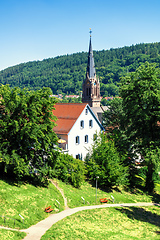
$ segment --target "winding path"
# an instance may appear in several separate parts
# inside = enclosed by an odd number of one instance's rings
[[[62,189],[58,186],[57,182],[53,181],[55,180],[49,179],[49,182],[50,180],[52,184],[58,189],[62,196],[64,200],[65,209],[69,209],[68,205],[67,204],[67,199],[64,194],[63,189]]]
[[[26,232],[27,234],[27,236],[23,239],[26,240],[40,240],[41,238],[50,227],[51,229],[51,226],[60,220],[77,212],[85,210],[100,208],[115,207],[127,207],[138,206],[136,207],[145,206],[150,206],[155,205],[160,206],[160,204],[152,203],[125,203],[123,204],[111,204],[97,205],[89,206],[79,207],[72,209],[68,209],[56,214],[52,214],[47,218],[34,225],[29,228],[24,230],[19,230],[22,232]]]
[[[94,209],[100,208],[117,207],[131,207],[136,206],[134,207],[150,206],[157,205],[155,206],[160,206],[160,204],[156,203],[148,203],[144,202],[134,203],[113,204],[106,204],[100,205],[86,206],[69,209],[67,205],[67,200],[65,197],[62,189],[60,189],[54,181],[51,181],[61,193],[64,199],[65,206],[65,210],[61,212],[54,214],[50,214],[47,218],[32,226],[27,229],[19,230],[19,231],[27,233],[27,236],[23,239],[26,240],[40,240],[47,230],[52,227],[52,225],[66,217],[71,215],[80,211]],[[3,227],[0,227],[0,228],[4,228],[10,230],[16,230],[14,229],[7,228]]]

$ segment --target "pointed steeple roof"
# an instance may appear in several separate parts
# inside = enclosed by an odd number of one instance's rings
[[[100,95],[100,86],[99,79],[97,79],[96,75],[96,71],[95,69],[93,53],[91,39],[91,35],[90,35],[89,50],[88,56],[88,60],[86,72],[86,79],[84,79],[83,84],[82,102],[84,103],[88,103],[90,107],[100,107],[101,98]],[[90,28],[90,34],[92,32]]]
[[[88,55],[88,59],[87,70],[86,75],[88,75],[90,79],[95,77],[96,73],[95,69],[94,60],[92,46],[91,40],[91,36],[90,36],[89,51]]]

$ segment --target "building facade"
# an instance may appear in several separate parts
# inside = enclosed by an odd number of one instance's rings
[[[100,122],[95,115],[88,104],[82,103],[57,103],[55,106],[55,110],[53,110],[53,114],[58,118],[57,123],[56,121],[57,126],[53,129],[58,136],[60,140],[59,142],[59,146],[62,150],[62,151],[71,155],[75,158],[80,158],[78,159],[84,160],[85,157],[91,147],[93,143],[94,138],[97,132],[97,134],[103,130],[103,127]]]

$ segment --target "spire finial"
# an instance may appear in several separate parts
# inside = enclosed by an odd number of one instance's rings
[[[91,32],[92,34],[91,27],[89,32],[90,34],[90,38],[91,36]]]

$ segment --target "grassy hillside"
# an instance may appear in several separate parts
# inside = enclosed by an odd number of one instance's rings
[[[12,228],[21,229],[27,228],[46,218],[49,214],[44,212],[44,208],[51,205],[54,210],[53,214],[64,209],[64,204],[62,196],[53,184],[49,184],[48,188],[37,187],[24,183],[18,185],[14,183],[0,180],[0,226],[4,226]],[[137,210],[136,208],[125,208],[123,212],[119,210],[98,210],[88,211],[69,217],[61,221],[53,226],[44,237],[43,239],[50,239],[51,236],[58,237],[54,239],[61,239],[59,233],[69,239],[67,234],[73,235],[78,239],[81,235],[81,231],[85,223],[90,229],[85,228],[87,232],[84,232],[83,239],[87,239],[88,234],[98,223],[99,227],[99,234],[102,234],[99,239],[103,239],[103,225],[106,229],[106,223],[104,224],[102,220],[107,220],[110,228],[113,227],[112,223],[114,220],[114,227],[121,224],[118,219],[124,219],[122,228],[117,228],[117,233],[125,228],[126,223],[128,227],[133,223],[132,218],[137,219],[134,223],[132,234],[137,229],[148,227],[150,232],[151,226],[150,228],[151,221],[148,226],[143,224],[144,216],[141,220],[137,212],[145,213],[142,208]],[[73,186],[64,183],[59,180],[56,180],[58,185],[62,188],[67,199],[69,208],[87,205],[101,204],[100,203],[99,199],[105,197],[110,200],[110,204],[112,201],[111,194],[115,199],[115,203],[144,202],[160,202],[160,185],[157,184],[157,192],[153,195],[147,195],[138,189],[133,193],[119,189],[114,189],[108,192],[97,188],[97,199],[96,196],[96,188],[85,181],[80,189],[74,188]],[[0,239],[13,239],[23,239],[24,233],[15,232],[7,230],[0,229]],[[151,211],[152,212],[159,215],[159,209],[156,207],[152,207],[149,211],[148,217],[152,217]],[[60,202],[61,206],[59,210],[55,200]],[[135,226],[139,223],[143,225],[138,228]],[[19,213],[24,217],[24,221],[20,218]],[[157,227],[154,227],[152,232],[157,231]],[[74,226],[69,230],[65,230],[72,225]],[[75,236],[74,227],[77,228]],[[85,204],[84,202],[81,197],[85,198]],[[57,233],[60,227],[61,231]],[[4,215],[6,217],[4,223]],[[151,238],[155,240],[159,238]],[[112,236],[110,231],[109,236]],[[86,217],[84,220],[84,213]],[[129,223],[127,222],[130,217]],[[97,216],[94,219],[93,216]],[[15,224],[13,223],[15,218]],[[53,235],[53,231],[56,235]],[[153,236],[156,236],[155,232]],[[139,237],[134,239],[140,239]],[[128,210],[131,209],[131,212]],[[73,223],[74,220],[75,226]],[[78,224],[79,228],[77,229]]]
[[[114,202],[117,203],[126,203],[147,202],[160,202],[160,184],[157,185],[156,193],[152,195],[148,195],[143,192],[143,191],[139,189],[135,189],[135,191],[134,192],[126,191],[122,188],[116,189],[118,188],[113,188],[112,190],[104,191],[98,187],[97,192],[97,199],[96,196],[96,188],[87,182],[83,183],[80,189],[75,188],[72,186],[68,184],[63,183],[62,181],[58,180],[58,185],[63,189],[65,197],[67,197],[68,203],[69,208],[79,207],[83,205],[89,205],[100,204],[100,200],[98,199],[105,198],[109,199],[109,203],[112,203],[112,199],[111,194],[114,198]],[[81,197],[85,198],[85,204],[84,202]]]
[[[45,213],[44,210],[47,207],[51,205],[55,212],[59,211],[59,209],[56,203],[56,199],[60,202],[61,206],[60,205],[60,212],[64,207],[64,202],[62,197],[58,190],[54,186],[54,185],[50,183],[48,188],[38,187],[32,186],[34,185],[24,184],[18,185],[7,182],[0,180],[0,226],[6,226],[12,228],[17,228],[22,229],[27,228],[32,225],[35,224],[48,216],[48,213]],[[19,215],[20,213],[24,218],[24,223]],[[4,223],[4,216],[6,217]]]
[[[94,239],[105,240],[103,239],[111,240],[115,239],[132,240],[147,239],[158,240],[160,232],[159,233],[160,221],[160,208],[156,206],[151,207],[144,207],[138,208],[134,207],[130,208],[110,208],[90,210],[79,212],[60,221],[55,224],[42,236],[41,240],[49,240],[53,239],[57,240],[61,239],[65,239],[69,240],[74,239],[84,239],[82,240]]]
[[[82,85],[83,79],[85,75],[87,64],[87,53],[82,52],[70,55],[60,56],[53,58],[46,59],[42,61],[36,61],[25,63],[8,68],[0,72],[0,84],[10,84],[11,88],[17,86],[22,88],[26,87],[30,89],[39,89],[45,86],[51,88],[54,94],[62,92],[66,94],[71,93],[77,94],[78,92],[82,90]],[[149,44],[139,44],[121,48],[106,50],[98,51],[94,51],[94,55],[97,75],[99,76],[101,84],[101,95],[118,95],[118,87],[117,83],[120,81],[120,77],[125,74],[129,71],[133,71],[143,62],[147,61],[151,62],[155,62],[160,66],[160,43],[153,43]],[[93,47],[94,49],[94,42]]]
[[[122,207],[99,209],[81,211],[58,222],[51,227],[41,239],[43,240],[56,239],[106,239],[110,240],[115,239],[131,240],[148,239],[159,240],[160,214],[160,208],[157,206],[150,207],[134,207],[126,208],[128,207],[120,208]],[[109,192],[105,192],[98,188],[97,191],[97,204],[100,204],[99,199],[105,197],[112,200],[111,195],[113,195],[115,199],[115,203],[136,202],[148,202],[152,201],[159,202],[160,200],[160,185],[157,183],[156,193],[153,195],[147,195],[141,191],[136,188],[134,193],[127,191],[127,192],[122,189],[116,189]],[[91,205],[96,203],[96,191],[95,187],[86,182],[82,185],[81,189],[76,189],[69,185],[67,185],[60,181],[58,181],[59,186],[63,189],[64,193],[68,200],[68,206],[73,207],[91,204]],[[82,201],[81,196],[85,199],[85,203]]]

